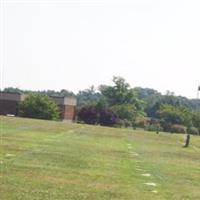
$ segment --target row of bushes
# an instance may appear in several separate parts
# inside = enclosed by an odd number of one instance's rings
[[[119,115],[111,109],[99,106],[93,106],[89,105],[84,107],[78,111],[78,121],[89,124],[98,124],[106,126],[123,127],[140,127],[145,129],[145,130],[158,132],[161,131],[167,131],[173,133],[188,133],[196,135],[200,134],[199,130],[197,128],[193,127],[188,128],[185,126],[178,124],[163,123],[155,119],[150,119],[146,121],[148,123],[146,124],[144,119],[139,120],[134,122],[127,119],[120,119]],[[25,100],[19,104],[19,108],[18,112],[19,116],[25,117],[29,117],[43,119],[51,119],[55,120],[59,118],[59,111],[57,106],[48,96],[37,94],[33,94],[28,96]]]
[[[187,128],[186,126],[175,124],[173,124],[168,131],[168,132],[175,133],[187,133],[195,135],[200,135],[200,134],[199,130],[195,127],[193,127]],[[144,126],[144,129],[148,131],[154,131],[156,132],[163,131],[163,129],[160,125],[156,124],[150,124],[152,125],[148,125]]]
[[[107,108],[100,108],[93,106],[86,106],[84,107],[78,111],[78,122],[80,122],[88,124],[98,124],[106,126],[112,126],[119,123],[119,119],[117,115],[111,110]]]
[[[89,105],[81,108],[77,113],[77,119],[79,123],[93,124],[97,124],[105,126],[120,127],[134,127],[135,124],[129,120],[125,118],[126,119],[121,119],[119,115],[111,109],[110,108],[100,107],[93,105]]]

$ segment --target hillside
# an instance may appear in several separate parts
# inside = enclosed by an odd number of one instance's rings
[[[147,132],[140,130],[120,129],[50,121],[16,118],[0,117],[1,123],[1,141],[0,162],[1,172],[0,197],[4,200],[31,200],[35,199],[40,200],[111,200],[181,200],[185,199],[190,200],[200,200],[200,137],[196,136],[192,136],[191,141],[192,146],[188,148],[181,148],[184,141],[184,135],[168,134],[164,133],[158,134]]]

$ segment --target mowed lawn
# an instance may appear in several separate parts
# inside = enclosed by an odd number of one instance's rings
[[[191,136],[191,145],[188,149],[181,147],[184,140],[184,135],[168,134],[164,133],[158,134],[151,132],[145,132],[141,130],[120,129],[59,122],[8,117],[0,117],[1,128],[0,161],[1,174],[0,195],[0,199],[5,200],[162,200],[200,200],[200,137]]]

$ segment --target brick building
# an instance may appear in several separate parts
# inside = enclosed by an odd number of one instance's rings
[[[17,106],[19,102],[24,100],[26,98],[27,94],[13,93],[0,92],[0,115],[6,115],[10,114],[13,115],[17,115]],[[71,121],[75,119],[76,103],[77,105],[76,98],[72,97],[50,97],[58,106],[60,110],[60,119],[63,120],[71,120]]]

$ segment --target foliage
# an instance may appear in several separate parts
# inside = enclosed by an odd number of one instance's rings
[[[13,93],[13,92],[29,94],[41,94],[51,96],[63,97],[70,96],[75,96],[75,94],[74,93],[69,91],[65,89],[59,90],[61,91],[48,90],[38,91],[24,90],[17,88],[10,87],[6,88],[2,91],[4,92]]]
[[[91,106],[95,106],[99,113],[99,109],[109,109],[117,115],[120,119],[122,125],[127,124],[123,121],[129,121],[134,126],[138,125],[143,127],[142,124],[137,123],[138,119],[142,116],[147,116],[151,118],[157,118],[161,120],[161,124],[165,131],[170,131],[171,125],[176,124],[181,124],[190,127],[194,126],[200,131],[200,99],[188,99],[184,97],[179,96],[175,96],[172,92],[167,91],[165,95],[163,95],[157,91],[153,89],[149,88],[140,88],[142,87],[131,88],[124,78],[120,77],[113,77],[113,85],[99,85],[99,91],[95,90],[94,86],[92,86],[88,89],[79,91],[77,95],[67,90],[63,89],[59,91],[50,90],[38,91],[24,90],[17,88],[9,87],[2,90],[5,92],[9,92],[42,94],[50,96],[56,96],[60,97],[71,96],[77,96],[77,106],[79,111],[83,107]],[[163,105],[168,105],[172,107],[164,110],[163,110]],[[100,123],[95,121],[95,122],[91,119],[91,123]],[[92,113],[94,114],[94,109]]]
[[[189,99],[185,97],[179,96],[173,96],[175,95],[171,92],[167,91],[165,95],[163,95],[155,90],[148,88],[144,88],[136,87],[138,88],[134,88],[134,89],[138,95],[139,98],[145,102],[145,111],[149,117],[158,117],[157,113],[160,108],[161,105],[163,104],[167,104],[175,106],[182,106],[187,108],[192,111],[196,111],[194,112],[200,111],[200,100],[198,99]]]
[[[148,131],[152,131],[156,132],[163,131],[163,128],[158,124],[148,124],[150,125],[145,125],[144,129]]]
[[[8,87],[4,89],[3,92],[14,93],[19,93],[23,91],[18,88],[10,87]]]
[[[114,86],[101,85],[99,89],[100,89],[101,94],[103,95],[108,106],[119,116],[120,120],[124,120],[129,121],[134,126],[136,120],[139,115],[144,113],[142,112],[143,106],[142,101],[139,100],[136,93],[124,79],[120,77],[114,77],[113,80]]]
[[[99,100],[100,102],[101,94],[97,92],[96,91],[94,87],[94,86],[89,87],[91,88],[81,91],[80,90],[78,94],[77,95],[77,100],[78,108],[80,108],[87,105],[93,105],[97,103]]]
[[[199,134],[199,130],[195,127],[190,127],[187,129],[187,133],[195,135],[198,135]]]
[[[197,128],[199,131],[200,133],[200,112],[193,112],[192,115],[192,120],[193,126]]]
[[[134,105],[130,104],[124,104],[120,105],[116,105],[111,107],[112,110],[118,115],[121,120],[129,121],[131,124],[131,126],[135,126],[134,125],[138,116],[138,112],[139,113]]]
[[[119,119],[118,119],[117,123],[113,125],[113,127],[122,128],[122,127],[126,128],[131,127],[133,126],[131,121],[130,121],[126,119],[123,120]]]
[[[121,77],[114,77],[113,80],[114,86],[101,85],[99,88],[100,91],[107,101],[109,106],[119,105],[126,104],[134,104],[137,109],[141,109],[142,108],[142,104],[140,100],[139,100],[135,91],[133,90],[135,89],[130,88],[130,85]]]
[[[149,88],[147,88],[135,87],[134,90],[137,94],[138,96],[138,98],[143,99],[149,98],[151,96],[160,95],[162,94],[157,91],[153,89]]]
[[[100,109],[99,112],[99,124],[101,125],[108,126],[112,126],[118,123],[119,122],[119,118],[116,113],[114,113],[111,109],[107,108],[102,108],[104,109]]]
[[[78,113],[78,120],[88,124],[98,124],[106,126],[111,126],[118,123],[119,119],[117,115],[110,109],[108,108],[98,107],[94,105],[88,105],[81,108]]]
[[[49,98],[48,96],[39,94],[32,94],[28,96],[27,96],[25,100],[19,104],[19,116],[26,117],[42,119],[55,120],[59,118],[59,110],[57,106],[54,101]]]
[[[165,104],[163,105],[162,105],[159,111],[159,116],[161,120],[161,124],[165,131],[170,131],[172,125],[175,124],[183,125],[189,127],[190,127],[192,122],[191,117],[191,113],[187,108],[179,106],[174,106]]]
[[[153,96],[152,96],[147,99],[146,101],[146,105],[145,110],[148,116],[153,117],[158,117],[158,112],[161,107],[163,104],[167,104],[173,106],[180,106],[180,102],[179,102],[178,98],[172,95],[163,95],[163,96],[158,94]]]
[[[79,109],[78,114],[77,112],[78,118],[79,119],[77,120],[82,121],[87,124],[98,124],[99,117],[98,108],[97,110],[96,106],[92,105],[89,105],[85,106]]]
[[[173,124],[173,126],[172,124],[170,129],[171,133],[186,133],[187,132],[187,128],[185,126],[177,124]]]

